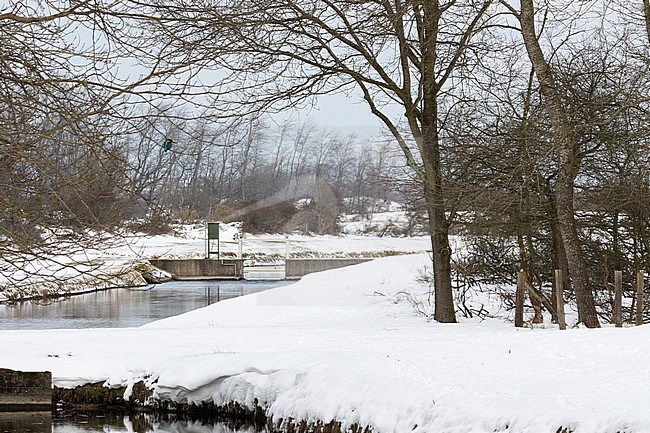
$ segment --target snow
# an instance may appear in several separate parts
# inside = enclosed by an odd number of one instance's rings
[[[396,209],[386,212],[377,212],[365,216],[353,214],[351,215],[343,215],[341,223],[343,232],[347,234],[360,234],[374,232],[380,232],[392,226],[399,229],[405,229],[408,224],[408,215],[406,211]]]
[[[503,319],[465,319],[457,324],[439,324],[416,314],[408,299],[426,303],[428,288],[415,281],[416,274],[430,261],[427,254],[386,257],[350,267],[310,275],[294,284],[230,300],[138,328],[0,332],[0,367],[27,370],[51,370],[55,385],[68,387],[103,380],[108,386],[128,385],[145,378],[159,397],[182,402],[212,401],[218,404],[234,400],[251,406],[256,398],[275,419],[340,421],[345,425],[358,424],[371,427],[375,432],[555,432],[561,425],[579,433],[650,432],[650,416],[646,399],[650,392],[650,327],[558,330],[556,326],[519,330]]]
[[[260,258],[267,257],[284,259],[288,241],[290,257],[354,257],[361,256],[376,257],[388,253],[415,253],[431,250],[430,238],[426,236],[419,236],[399,238],[380,237],[349,234],[341,236],[313,236],[294,234],[256,234],[244,233],[243,246],[244,256]],[[206,253],[206,229],[203,223],[193,225],[179,225],[174,227],[176,234],[160,235],[147,237],[141,236],[127,238],[127,244],[119,248],[90,252],[89,257],[100,259],[132,257],[135,251],[142,256],[149,258],[174,259],[187,258],[204,258]],[[236,237],[238,228],[236,224],[221,224],[220,229],[221,254],[234,256],[238,254],[238,244]],[[347,226],[355,223],[344,223],[344,231],[354,232]],[[393,214],[395,220],[400,219],[401,213]]]
[[[190,259],[206,257],[206,224],[179,224],[174,226],[174,234],[147,236],[136,233],[125,233],[111,237],[106,234],[96,237],[106,240],[93,247],[82,251],[75,245],[74,252],[67,253],[63,250],[60,255],[29,261],[18,269],[0,258],[0,269],[10,269],[0,273],[0,301],[42,296],[57,296],[113,287],[138,286],[147,284],[141,274],[145,271],[158,278],[170,277],[166,274],[154,275],[156,270],[146,266],[142,259]],[[423,252],[431,249],[430,240],[427,236],[408,237],[396,239],[357,235],[331,236],[320,236],[269,234],[253,235],[245,232],[242,247],[244,258],[249,259],[251,264],[283,264],[287,253],[292,257],[378,257],[387,255]],[[223,257],[236,257],[239,252],[238,235],[240,223],[220,224],[220,246]],[[403,212],[395,212],[392,218],[399,221]]]

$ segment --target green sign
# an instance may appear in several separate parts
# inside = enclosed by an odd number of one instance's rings
[[[207,223],[207,230],[208,234],[207,235],[209,240],[215,239],[218,240],[220,236],[220,224],[218,223]]]
[[[220,223],[212,223],[208,222],[207,225],[207,235],[206,244],[207,254],[208,260],[211,255],[216,253],[219,259],[220,248],[220,244],[219,240],[220,236]],[[216,243],[216,249],[214,248]]]

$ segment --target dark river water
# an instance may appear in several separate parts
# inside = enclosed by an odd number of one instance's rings
[[[28,301],[11,304],[0,304],[0,330],[38,329],[118,328],[123,327],[136,327],[153,321],[187,312],[230,298],[258,292],[292,283],[284,280],[272,281],[254,281],[241,280],[233,281],[170,282],[141,288],[127,289],[115,289],[48,300]]]
[[[0,413],[0,433],[88,433],[92,432],[131,433],[249,433],[266,431],[247,426],[237,426],[231,423],[191,421],[182,421],[164,420],[145,414],[134,415],[136,416],[108,414],[77,414],[64,416],[58,415],[53,416],[49,413]]]

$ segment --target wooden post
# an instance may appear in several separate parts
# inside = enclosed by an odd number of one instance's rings
[[[619,328],[622,327],[622,271],[617,270],[615,273],[615,290],[614,309],[615,323],[615,327]]]
[[[556,269],[555,272],[556,294],[557,316],[557,320],[560,330],[566,330],[565,314],[564,310],[563,287],[563,281],[562,272],[560,269]]]
[[[636,325],[639,326],[643,324],[643,300],[644,278],[644,274],[642,270],[637,271],[636,286]]]
[[[515,327],[524,327],[524,316],[523,312],[524,308],[525,288],[526,278],[526,274],[523,270],[518,272],[517,281],[516,297],[515,312]]]

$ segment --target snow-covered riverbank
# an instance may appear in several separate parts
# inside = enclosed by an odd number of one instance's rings
[[[165,281],[170,275],[149,266],[147,259],[194,259],[206,257],[206,224],[174,225],[174,233],[152,236],[135,233],[124,233],[120,236],[106,236],[106,240],[80,250],[76,244],[70,253],[64,248],[56,253],[43,253],[34,258],[25,258],[18,264],[0,261],[0,302],[43,297],[53,297],[117,287],[129,287],[146,285],[147,281]],[[399,238],[357,235],[325,236],[250,234],[244,234],[242,252],[248,263],[283,263],[287,253],[292,257],[328,257],[332,258],[351,257],[381,257],[389,255],[416,253],[431,250],[430,238],[426,236],[407,237]],[[239,253],[238,223],[221,225],[220,251],[224,257],[237,257]],[[359,224],[355,222],[343,225],[354,227]],[[383,222],[389,217],[383,214]]]
[[[360,265],[308,276],[294,285],[231,300],[139,328],[0,332],[0,367],[27,370],[52,370],[56,386],[70,386],[103,380],[112,385],[124,385],[148,377],[159,397],[181,401],[212,401],[219,403],[235,400],[248,405],[257,399],[275,419],[338,420],[347,425],[354,423],[372,427],[374,432],[555,432],[561,425],[577,432],[650,432],[650,415],[645,404],[650,388],[646,366],[650,361],[650,328],[571,329],[562,333],[554,327],[518,330],[502,319],[466,320],[454,325],[436,324],[414,313],[414,302],[427,309],[427,288],[414,281],[418,272],[428,261],[427,254],[384,258]]]

